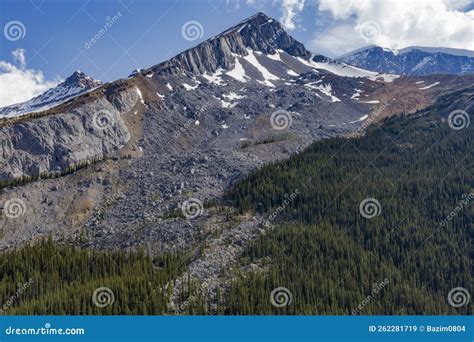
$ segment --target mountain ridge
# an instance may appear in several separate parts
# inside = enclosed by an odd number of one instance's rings
[[[248,54],[247,49],[251,49],[257,51],[268,54],[274,54],[278,48],[297,57],[305,57],[309,58],[311,54],[302,44],[287,34],[280,23],[274,19],[259,11],[258,13],[242,21],[238,24],[210,38],[194,47],[188,49],[180,53],[171,59],[151,67],[146,70],[172,70],[180,67],[191,72],[197,71],[201,73],[206,72],[214,72],[220,67],[226,69],[233,67],[234,54],[244,56]]]
[[[338,59],[344,62],[358,67],[377,72],[394,73],[402,75],[409,75],[424,76],[434,74],[449,74],[462,75],[474,73],[474,51],[457,49],[426,47],[419,47],[415,46],[402,49],[390,49],[372,45],[351,52],[341,56]]]
[[[401,54],[407,53],[414,49],[426,52],[442,52],[453,55],[469,57],[474,57],[474,52],[473,50],[453,48],[440,47],[420,46],[408,46],[404,48],[395,49],[383,47],[373,44],[372,45],[368,45],[351,51],[343,54],[337,57],[336,59],[340,59],[368,49],[376,47],[379,47],[388,51],[394,51],[394,53]]]

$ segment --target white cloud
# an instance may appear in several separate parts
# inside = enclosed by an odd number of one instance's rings
[[[59,79],[52,81],[46,81],[41,70],[26,69],[25,49],[17,49],[12,52],[13,59],[16,65],[0,60],[0,107],[6,106],[26,101],[57,85],[60,81]]]
[[[336,20],[336,24],[325,31],[318,33],[312,43],[312,48],[329,51],[333,54],[340,54],[365,45],[374,44],[390,48],[401,48],[409,46],[425,46],[457,48],[474,50],[474,10],[464,12],[460,11],[473,3],[472,1],[462,0],[391,0],[377,1],[355,0],[319,0],[319,11],[329,11]],[[338,40],[343,39],[345,43],[349,42],[346,49]]]
[[[280,19],[283,25],[286,29],[291,30],[295,29],[297,26],[295,22],[295,18],[304,8],[305,0],[282,0],[281,3],[282,15]]]
[[[26,60],[25,55],[26,51],[23,49],[19,48],[11,52],[12,55],[15,62],[18,63],[20,68],[23,69],[26,67]]]
[[[302,12],[306,4],[306,0],[245,0],[245,4],[249,7],[260,10],[264,10],[270,7],[275,6],[280,10],[281,14],[279,20],[286,30],[295,30],[298,26],[298,20],[297,16]]]
[[[367,44],[357,32],[355,32],[353,25],[343,25],[334,26],[329,32],[327,31],[323,34],[318,35],[310,44],[309,49],[320,54],[330,57],[337,57],[349,51],[352,51],[362,46],[366,46]]]

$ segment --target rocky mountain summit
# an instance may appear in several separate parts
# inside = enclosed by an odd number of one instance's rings
[[[377,46],[371,46],[354,51],[340,57],[339,59],[344,62],[354,66],[377,72],[388,73],[393,73],[401,75],[414,75],[449,74],[459,75],[474,74],[474,51],[454,49],[438,48],[410,47],[398,50],[394,49],[388,49]]]
[[[213,73],[220,69],[233,69],[236,55],[243,56],[248,55],[248,50],[270,55],[274,55],[279,49],[295,57],[303,57],[307,59],[311,56],[310,52],[306,50],[304,46],[286,33],[280,23],[262,13],[257,14],[233,27],[193,48],[186,51],[153,69],[168,72],[180,70],[203,73],[208,72]]]
[[[279,22],[260,12],[236,25],[220,34],[215,36],[193,48],[185,51],[165,62],[146,70],[140,70],[144,74],[151,75],[154,71],[161,75],[176,74],[184,71],[203,75],[212,74],[216,77],[226,70],[231,71],[228,75],[238,80],[247,75],[239,75],[247,69],[260,69],[261,76],[258,72],[254,75],[260,80],[260,76],[272,78],[275,74],[281,80],[292,74],[300,74],[304,71],[318,69],[327,70],[340,76],[376,78],[385,77],[393,79],[397,75],[383,75],[365,70],[359,69],[321,55],[309,52],[303,45],[288,34]],[[273,64],[273,73],[261,72],[260,64],[267,68],[269,64]],[[284,70],[272,60],[286,64]],[[274,77],[271,81],[277,81]]]
[[[81,71],[77,70],[63,82],[41,94],[25,102],[0,108],[0,118],[5,117],[12,117],[26,114],[32,112],[45,110],[58,105],[74,97],[98,87],[103,84],[102,82],[95,80]]]

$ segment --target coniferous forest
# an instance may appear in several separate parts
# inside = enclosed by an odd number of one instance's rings
[[[456,310],[448,304],[447,296],[452,287],[469,287],[472,280],[472,238],[474,234],[472,201],[474,190],[473,125],[461,130],[453,130],[436,114],[419,114],[407,117],[389,118],[380,127],[371,125],[366,135],[358,139],[336,138],[314,144],[304,152],[286,161],[267,166],[257,171],[235,186],[226,198],[242,211],[260,212],[265,218],[268,213],[278,212],[272,230],[246,251],[241,264],[255,263],[262,270],[241,275],[234,283],[227,297],[226,306],[229,314],[437,314],[472,313],[472,306]],[[284,308],[276,308],[269,304],[269,293],[277,287],[286,287],[292,293],[292,303]],[[366,208],[369,218],[362,216],[360,205],[366,199],[376,199],[381,205],[373,212]],[[372,293],[372,289],[385,280],[389,282],[361,309],[356,309]],[[281,210],[284,199],[297,190],[299,194]]]
[[[303,152],[284,161],[265,166],[237,183],[226,193],[223,203],[234,207],[238,212],[255,215],[265,220],[271,216],[271,225],[264,225],[265,232],[247,248],[239,260],[238,271],[219,303],[218,314],[472,314],[472,304],[459,308],[451,307],[447,301],[448,292],[455,287],[469,287],[472,280],[472,238],[474,234],[472,201],[474,191],[473,124],[461,130],[451,129],[442,117],[434,113],[418,113],[410,116],[389,118],[381,124],[372,126],[359,138],[333,138],[315,143]],[[0,254],[0,298],[2,303],[11,302],[10,306],[4,308],[4,314],[168,314],[167,302],[172,290],[167,284],[183,272],[188,261],[187,255],[168,255],[152,258],[141,252],[105,252],[82,250],[44,240],[38,244]],[[90,294],[105,283],[112,284],[116,303],[105,308],[94,307]],[[270,293],[277,287],[285,287],[291,294],[291,301],[283,307],[271,305]],[[31,279],[36,280],[17,298],[10,300],[20,285]],[[207,314],[205,300],[199,300],[190,313]],[[370,199],[368,208],[360,205]]]
[[[132,314],[145,315],[165,313],[170,289],[165,285],[170,281],[170,277],[177,276],[184,270],[186,255],[165,255],[159,258],[150,258],[141,251],[129,253],[120,251],[102,252],[91,250],[81,250],[74,247],[58,245],[49,239],[21,249],[0,254],[0,271],[2,278],[0,285],[0,299],[4,306],[2,309],[4,314],[18,314],[27,315],[31,314],[58,315],[70,314],[75,315]],[[92,297],[94,290],[108,285],[113,294],[111,298],[105,291],[95,299],[100,306],[94,304]],[[23,288],[23,292],[15,297],[19,288]],[[10,301],[11,305],[4,305]]]

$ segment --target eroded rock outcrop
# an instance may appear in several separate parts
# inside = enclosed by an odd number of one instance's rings
[[[112,104],[106,97],[101,96],[82,105],[55,115],[47,115],[29,120],[21,121],[0,130],[0,181],[8,181],[25,176],[33,177],[45,173],[61,172],[80,163],[104,158],[110,156],[122,146],[130,140],[130,133],[121,115],[131,109],[138,100],[138,93],[133,89],[122,92],[116,96],[116,104]]]

